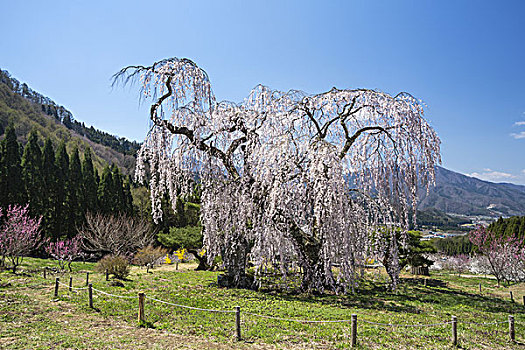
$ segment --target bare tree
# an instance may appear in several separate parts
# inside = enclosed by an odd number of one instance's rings
[[[115,215],[108,215],[89,213],[86,216],[86,223],[77,231],[82,239],[82,248],[87,252],[102,255],[108,254],[119,255],[130,257],[140,249],[145,247],[152,243],[156,234],[147,220],[127,216],[123,214]]]
[[[192,180],[197,176],[203,188],[201,211],[205,246],[210,260],[221,254],[229,275],[237,285],[242,281],[248,259],[254,263],[258,271],[269,263],[278,264],[284,277],[290,267],[301,267],[303,272],[302,287],[305,291],[322,291],[326,288],[353,290],[356,278],[355,267],[362,264],[367,254],[376,256],[384,261],[395,288],[399,271],[397,230],[407,232],[409,212],[415,209],[417,186],[433,184],[435,164],[440,162],[439,138],[423,117],[423,105],[408,93],[401,93],[395,96],[367,89],[343,90],[335,89],[315,95],[298,91],[280,92],[261,85],[255,87],[242,103],[216,101],[206,72],[189,59],[172,58],[158,62],[149,67],[135,66],[125,68],[115,75],[115,81],[141,80],[143,96],[155,98],[150,110],[152,127],[138,155],[136,174],[139,181],[143,180],[148,163],[151,171],[150,183],[153,216],[156,221],[162,216],[160,201],[163,194],[168,191],[173,203],[179,193],[192,193]],[[334,264],[340,265],[340,272],[335,278],[331,271]]]

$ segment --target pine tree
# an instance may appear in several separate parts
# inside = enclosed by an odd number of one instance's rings
[[[25,147],[21,162],[22,170],[22,177],[25,188],[25,197],[29,205],[30,214],[35,217],[39,216],[43,214],[45,192],[43,191],[44,187],[42,168],[42,153],[39,145],[38,144],[38,138],[36,130],[34,130],[29,134],[28,142]]]
[[[24,200],[24,188],[21,174],[22,176],[20,153],[20,147],[18,143],[14,127],[12,125],[7,128],[5,137],[1,144],[2,154],[0,166],[1,171],[0,186],[0,205],[5,208],[10,204],[23,204]]]
[[[87,148],[84,154],[84,159],[82,163],[83,194],[84,199],[83,201],[84,207],[83,205],[84,212],[95,212],[97,209],[97,181],[95,171],[92,160],[91,148]]]
[[[114,212],[125,212],[125,202],[124,188],[123,183],[122,176],[118,167],[113,164],[112,169],[113,186],[111,190],[113,194],[114,202]]]
[[[42,172],[43,186],[46,194],[44,197],[44,210],[42,222],[42,229],[45,235],[55,240],[59,238],[55,233],[56,222],[58,219],[56,213],[57,191],[58,193],[57,185],[58,187],[57,178],[57,169],[55,163],[55,152],[51,141],[48,137],[45,142],[42,156],[43,160]]]
[[[66,203],[66,233],[68,237],[72,237],[76,234],[76,226],[82,223],[84,215],[82,208],[82,186],[83,182],[82,175],[81,166],[78,148],[75,148],[71,155],[69,163],[69,174],[67,186]]]
[[[113,178],[111,170],[107,165],[103,170],[98,189],[99,210],[103,213],[113,213],[115,208],[114,207],[115,200],[113,190],[114,186],[113,182]]]
[[[68,185],[69,171],[69,159],[64,142],[61,142],[56,153],[55,164],[56,170],[57,192],[55,200],[55,210],[56,220],[54,230],[54,234],[58,237],[64,235],[67,228],[64,216],[68,213],[65,209],[65,204]]]
[[[128,180],[124,182],[124,197],[123,210],[128,216],[132,216],[134,215],[133,204],[133,198],[131,192],[130,180],[128,178]]]

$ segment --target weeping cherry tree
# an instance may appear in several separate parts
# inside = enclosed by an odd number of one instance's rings
[[[429,187],[434,181],[434,166],[440,162],[439,138],[423,117],[424,106],[408,93],[401,93],[395,96],[368,89],[343,90],[335,89],[312,96],[300,91],[280,92],[261,85],[254,88],[242,103],[215,100],[207,73],[189,59],[172,58],[157,62],[151,66],[129,66],[115,75],[115,82],[131,83],[139,81],[142,97],[154,99],[150,111],[152,126],[138,154],[136,176],[143,182],[148,168],[154,221],[162,217],[161,198],[167,192],[175,204],[177,195],[191,192],[196,180],[202,187],[201,215],[205,245],[210,262],[220,254],[233,285],[243,285],[248,260],[256,266],[256,275],[270,266],[279,268],[284,279],[291,270],[302,270],[302,289],[307,292],[322,292],[326,289],[346,292],[353,291],[358,277],[357,270],[369,256],[383,261],[395,289],[399,272],[398,249],[408,228],[410,215],[415,209],[418,186]]]

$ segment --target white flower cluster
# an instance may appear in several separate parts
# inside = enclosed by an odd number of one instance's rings
[[[395,231],[408,229],[409,214],[415,207],[418,186],[433,184],[435,164],[440,162],[439,138],[423,117],[423,105],[406,92],[395,96],[372,90],[332,90],[314,96],[299,91],[281,92],[257,85],[242,103],[216,102],[206,73],[189,59],[169,59],[148,67],[135,67],[121,71],[121,76],[140,74],[145,95],[155,97],[151,110],[152,127],[138,155],[136,176],[143,181],[148,163],[154,220],[161,218],[160,197],[167,191],[175,204],[176,195],[190,192],[194,182],[200,182],[203,191],[201,211],[205,243],[210,260],[220,254],[229,270],[238,278],[242,276],[247,261],[251,261],[259,271],[271,265],[278,266],[284,277],[291,268],[301,267],[303,274],[303,288],[307,290],[353,289],[356,282],[356,268],[363,265],[366,258],[372,256],[382,259],[395,284],[399,269],[397,261],[397,241]],[[333,266],[340,266],[335,277]]]

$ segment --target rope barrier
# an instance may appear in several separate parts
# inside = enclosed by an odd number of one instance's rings
[[[501,321],[487,322],[483,323],[471,322],[462,321],[459,323],[465,324],[482,325],[492,325],[497,324],[508,323],[508,320],[504,320],[506,321]]]
[[[71,290],[72,289],[77,290],[85,290],[89,288],[87,287],[75,287],[71,286]],[[70,288],[70,286],[67,284],[61,283],[63,282],[58,281],[58,283],[66,287]]]
[[[116,295],[99,290],[92,287],[92,290],[106,295],[118,298],[127,299],[136,299],[136,297],[134,296],[122,296]]]
[[[243,314],[250,315],[263,318],[284,321],[303,323],[340,323],[351,322],[351,320],[309,320],[291,319],[272,316],[262,315],[248,312],[244,312]]]
[[[220,313],[234,313],[237,311],[231,310],[224,310],[212,309],[208,309],[193,307],[177,304],[164,301],[150,297],[146,296],[146,299],[149,299],[157,302],[166,304],[178,307],[195,310],[200,311],[204,311]]]
[[[432,327],[441,326],[454,323],[451,321],[447,321],[438,323],[428,324],[399,324],[381,323],[364,320],[365,319],[360,319],[360,322],[361,321],[368,324],[384,326],[393,327]]]
[[[264,315],[248,312],[244,312],[243,315],[249,315],[266,319],[270,319],[282,321],[302,323],[347,323],[352,321],[351,319],[331,320],[315,320],[293,319],[274,316]],[[370,321],[360,318],[360,321],[364,323],[378,326],[395,327],[434,327],[447,325],[453,323],[453,321],[446,321],[437,323],[425,324],[397,324],[376,322]],[[193,310],[218,313],[237,313],[233,310],[228,310],[210,309],[193,307],[169,302],[147,296],[144,297],[153,301],[177,307]],[[483,326],[484,325],[491,325],[508,323],[508,319],[503,321],[483,322],[484,323],[460,321],[458,324],[473,325]],[[92,287],[92,290],[105,295],[118,298],[127,299],[135,299],[135,296],[125,296],[112,294]],[[77,290],[85,290],[89,287],[73,287],[58,281],[60,285]],[[41,285],[45,285],[45,283],[41,283],[30,286],[26,285],[18,286],[18,288],[29,288]]]

